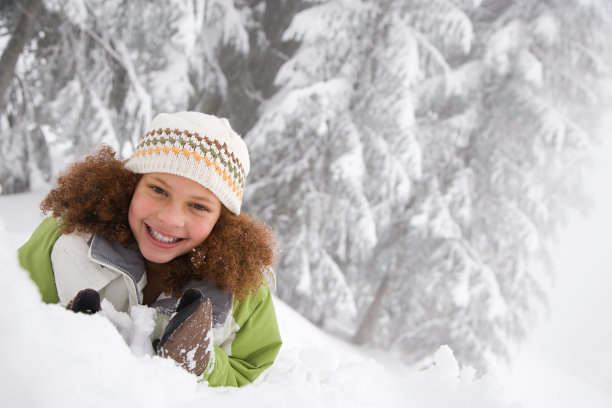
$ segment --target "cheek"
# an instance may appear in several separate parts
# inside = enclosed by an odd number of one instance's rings
[[[205,222],[199,222],[193,227],[191,235],[196,242],[202,243],[210,234],[215,224],[216,220],[208,220]]]
[[[143,199],[139,194],[135,194],[132,199],[130,205],[128,215],[129,224],[132,229],[144,218],[148,210],[147,200]]]

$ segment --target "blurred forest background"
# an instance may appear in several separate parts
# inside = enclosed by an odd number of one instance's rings
[[[484,371],[493,361],[509,358],[513,347],[526,338],[547,306],[547,293],[552,280],[551,249],[572,212],[589,210],[582,176],[598,143],[600,117],[610,101],[612,2],[605,0],[43,0],[1,1],[0,12],[0,186],[2,195],[27,191],[42,182],[50,183],[68,163],[92,152],[99,143],[111,144],[123,158],[130,155],[155,113],[194,110],[227,117],[249,146],[253,165],[246,191],[245,211],[275,227],[282,251],[277,270],[278,296],[318,325],[356,343],[396,351],[409,363],[422,362],[443,344],[450,344],[458,361]]]

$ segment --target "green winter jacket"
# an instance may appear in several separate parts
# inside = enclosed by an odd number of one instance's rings
[[[218,323],[213,325],[214,354],[212,371],[208,369],[199,380],[206,380],[210,386],[241,386],[253,382],[262,372],[273,364],[282,344],[271,294],[268,286],[264,284],[258,290],[243,301],[239,301],[230,294],[219,290],[209,282],[202,291],[213,300],[213,320]],[[28,271],[41,292],[43,301],[47,303],[65,303],[71,295],[66,295],[59,275],[54,274],[52,258],[63,265],[72,263],[74,257],[75,281],[79,282],[83,277],[83,265],[88,265],[86,281],[94,286],[100,281],[103,286],[114,277],[119,277],[112,281],[120,283],[125,291],[130,291],[129,304],[142,304],[142,294],[144,267],[134,267],[141,256],[138,252],[108,242],[96,235],[83,236],[82,241],[72,234],[62,235],[55,219],[50,217],[44,220],[35,231],[27,243],[18,250],[18,256],[21,266]],[[176,304],[176,299],[169,298],[153,304],[161,313],[172,313],[168,306]],[[104,292],[104,288],[92,287],[97,290]],[[227,302],[227,313],[222,311]],[[99,273],[102,278],[91,277]],[[74,287],[72,291],[85,288]],[[172,300],[164,305],[164,300]]]

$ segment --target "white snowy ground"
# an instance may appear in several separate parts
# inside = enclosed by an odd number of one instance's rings
[[[365,351],[324,334],[279,300],[275,302],[284,343],[276,363],[254,385],[239,389],[210,388],[196,383],[195,378],[166,360],[144,354],[141,346],[148,319],[145,307],[134,310],[132,326],[125,326],[121,335],[110,320],[102,315],[87,316],[70,313],[55,305],[42,305],[37,290],[17,264],[14,253],[41,220],[37,206],[45,193],[45,185],[33,193],[0,197],[0,353],[0,406],[47,407],[198,407],[218,403],[228,406],[281,407],[340,407],[515,408],[612,408],[612,298],[609,294],[612,283],[612,249],[610,245],[612,195],[599,188],[597,209],[589,220],[578,222],[562,245],[558,286],[553,294],[551,318],[540,327],[533,339],[518,357],[512,373],[494,378],[489,374],[475,381],[471,368],[459,368],[449,348],[442,347],[436,355],[436,364],[427,370],[416,371],[400,364],[393,356],[377,351],[375,359]],[[601,186],[610,186],[611,170],[602,173]],[[609,146],[603,158],[611,157]],[[123,323],[130,323],[125,314]]]
[[[501,387],[488,377],[474,380],[471,368],[460,369],[448,348],[441,348],[436,357],[437,364],[428,370],[416,372],[395,362],[391,356],[386,356],[384,364],[376,361],[363,351],[324,334],[279,300],[276,304],[284,345],[276,363],[253,385],[242,389],[222,388],[213,389],[196,383],[195,377],[174,366],[171,361],[143,354],[142,335],[149,318],[144,307],[133,310],[133,327],[124,327],[122,336],[108,318],[101,315],[88,316],[68,312],[56,305],[46,305],[41,302],[37,290],[24,271],[18,267],[14,254],[17,247],[25,241],[39,220],[37,205],[43,192],[0,197],[0,286],[3,290],[0,301],[0,406],[49,407],[200,407],[217,402],[228,406],[283,407],[372,407],[383,403],[385,407],[509,407]]]
[[[401,365],[391,356],[378,352],[379,362],[365,352],[323,333],[282,302],[275,301],[284,344],[275,364],[253,385],[241,389],[208,387],[197,383],[195,377],[174,366],[172,361],[144,354],[141,345],[149,317],[144,306],[133,311],[133,326],[123,326],[123,336],[104,315],[84,315],[68,312],[56,305],[46,305],[41,302],[37,289],[17,264],[14,251],[25,241],[40,219],[37,206],[44,192],[39,192],[0,197],[0,287],[2,291],[0,304],[0,407],[47,407],[198,407],[219,403],[223,406],[286,407],[372,407],[380,405],[387,407],[510,407],[511,402],[500,385],[486,376],[475,381],[473,369],[458,367],[450,349],[443,346],[436,355],[436,364],[426,371],[415,371]]]

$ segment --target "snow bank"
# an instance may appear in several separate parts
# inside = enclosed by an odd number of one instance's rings
[[[0,406],[90,407],[199,407],[219,403],[229,406],[284,407],[370,407],[382,405],[386,407],[509,407],[501,387],[486,377],[476,380],[472,369],[459,367],[449,348],[443,347],[437,353],[433,367],[423,371],[415,371],[398,364],[382,364],[364,351],[323,333],[282,302],[275,300],[284,344],[275,365],[260,377],[254,385],[239,389],[227,388],[211,388],[197,383],[195,377],[174,365],[172,361],[150,355],[143,341],[149,329],[151,314],[137,308],[132,318],[110,311],[93,316],[71,313],[56,305],[44,305],[35,286],[17,264],[13,250],[25,239],[38,220],[36,214],[29,219],[8,218],[8,213],[23,211],[21,200],[29,200],[27,195],[8,199],[3,196],[0,205],[0,262],[3,266],[0,282],[4,292],[0,300],[0,323],[3,329],[0,338]]]

